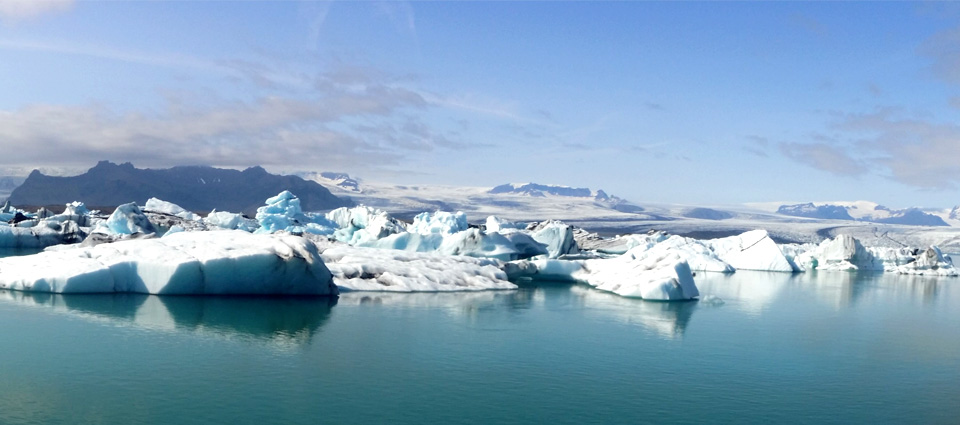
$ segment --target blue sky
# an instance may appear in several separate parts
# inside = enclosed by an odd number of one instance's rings
[[[486,186],[527,181],[599,188],[634,201],[703,204],[779,201],[873,200],[892,207],[956,205],[960,197],[960,6],[948,3],[874,2],[280,2],[117,2],[0,0],[0,174],[24,175],[34,168],[57,173],[79,173],[102,159],[148,167],[199,164],[241,168],[259,164],[274,172],[341,170],[368,180]]]

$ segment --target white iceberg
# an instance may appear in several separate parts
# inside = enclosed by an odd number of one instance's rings
[[[500,269],[501,263],[495,260],[469,257],[387,250],[340,245],[325,249],[321,255],[325,263],[333,275],[335,283],[344,291],[430,292],[463,291],[472,291],[496,289],[515,289],[517,286],[507,280],[507,275]]]
[[[572,274],[573,278],[605,291],[612,292],[625,297],[635,297],[650,300],[689,300],[700,296],[688,263],[674,253],[658,253],[650,251],[629,252],[619,257],[608,259],[593,259],[583,261],[583,267]]]
[[[466,215],[462,212],[453,213],[442,211],[436,211],[435,213],[423,212],[414,217],[413,223],[408,228],[409,232],[423,235],[440,234],[451,234],[467,230],[469,226]]]
[[[767,271],[788,272],[803,271],[799,267],[795,266],[784,254],[779,247],[769,236],[766,230],[752,230],[736,236],[704,241],[716,253],[717,257],[736,269]]]
[[[381,239],[362,244],[362,246],[375,248],[401,250],[413,252],[434,252],[446,255],[457,255],[497,259],[503,261],[518,260],[520,253],[509,239],[497,233],[485,233],[476,228],[470,228],[466,230],[450,234],[435,233],[429,234],[410,233],[406,232],[391,235]]]
[[[917,252],[915,257],[915,261],[902,265],[897,266],[896,271],[901,274],[931,275],[948,276],[956,276],[960,275],[954,266],[950,257],[944,255],[940,249],[936,246],[932,246],[925,250]]]
[[[255,235],[240,231],[180,232],[159,239],[130,240],[94,246],[43,252],[33,255],[0,259],[0,288],[27,291],[62,293],[119,293],[180,294],[231,294],[336,295],[337,291],[329,271],[324,265],[314,244],[306,239],[289,235]]]
[[[633,297],[651,300],[688,300],[698,297],[699,293],[690,268],[686,261],[678,255],[668,250],[648,250],[636,249],[617,257],[604,259],[570,260],[545,259],[511,262],[504,265],[504,269],[511,278],[529,278],[547,280],[564,280],[582,282],[601,290],[612,292],[625,297]]]
[[[202,219],[199,215],[184,209],[178,205],[152,197],[153,198],[148,199],[144,206],[143,210],[150,212],[154,212],[172,215],[179,217],[185,220],[194,221],[198,221]]]
[[[528,223],[520,222],[511,222],[495,216],[488,216],[485,222],[485,231],[490,232],[501,232],[507,230],[517,230],[526,229]]]
[[[221,229],[230,230],[238,230],[252,232],[259,228],[259,223],[255,220],[246,218],[241,214],[214,210],[209,213],[207,217],[203,219],[204,223],[209,226]]]

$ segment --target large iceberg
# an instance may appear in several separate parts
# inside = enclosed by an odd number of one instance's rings
[[[255,235],[240,231],[181,232],[158,239],[142,239],[43,252],[33,255],[0,259],[0,288],[27,291],[62,293],[126,293],[173,294],[236,294],[333,295],[338,293],[330,273],[321,260],[316,246],[307,239],[289,235]]]
[[[145,234],[158,232],[156,228],[150,221],[148,217],[144,214],[136,203],[128,203],[117,207],[114,211],[106,220],[98,222],[93,228],[92,233],[99,233],[112,236],[129,235],[139,233]]]
[[[752,230],[736,236],[704,241],[716,253],[717,257],[736,269],[767,271],[789,272],[802,271],[787,258],[779,247],[770,237],[766,230]]]
[[[618,257],[601,259],[571,260],[542,259],[507,263],[503,268],[513,278],[528,278],[552,280],[566,280],[582,282],[601,290],[615,293],[622,296],[664,301],[675,300],[688,300],[698,297],[699,293],[690,268],[687,262],[677,254],[668,250],[652,250],[634,249]]]
[[[949,257],[944,255],[938,247],[934,246],[925,249],[866,247],[857,239],[848,235],[839,235],[832,239],[827,239],[820,243],[801,252],[802,246],[796,246],[790,249],[798,251],[795,261],[808,269],[843,271],[881,271],[905,274],[955,276],[959,274]]]
[[[341,207],[326,214],[327,219],[335,224],[338,229],[333,234],[334,239],[353,245],[360,245],[378,240],[393,234],[405,232],[405,224],[393,218],[387,212],[364,206],[358,206],[351,208]]]
[[[176,216],[185,220],[194,221],[198,221],[202,218],[198,214],[188,211],[178,205],[155,198],[149,198],[144,206],[143,210],[153,212],[161,213]]]
[[[530,229],[532,238],[537,241],[545,245],[550,258],[557,258],[563,255],[579,254],[580,250],[574,238],[573,228],[559,221],[553,220],[549,220],[544,222],[536,224]]]
[[[23,249],[38,249],[61,244],[68,244],[81,242],[86,237],[86,233],[73,221],[60,222],[51,220],[34,221],[31,226],[12,226],[0,222],[0,248]]]
[[[309,233],[323,235],[331,235],[336,229],[336,225],[323,216],[308,215],[303,213],[299,200],[294,194],[285,190],[276,196],[266,200],[266,205],[258,208],[256,218],[260,226],[256,233],[271,233],[282,231],[297,234]]]
[[[324,250],[322,254],[323,260],[334,276],[334,282],[342,289],[346,291],[428,292],[471,291],[495,289],[515,289],[516,285],[507,281],[507,275],[500,269],[501,263],[495,260],[460,256],[452,256],[433,253],[419,253],[337,245]]]
[[[437,234],[451,234],[463,231],[469,228],[466,215],[462,212],[453,213],[442,211],[438,211],[432,214],[428,212],[421,213],[414,217],[413,223],[409,227],[408,232],[426,235]]]
[[[410,233],[406,232],[393,234],[385,238],[362,244],[362,246],[385,249],[391,249],[415,252],[434,252],[446,255],[458,255],[475,257],[490,258],[506,261],[516,260],[520,258],[520,253],[509,239],[497,233],[485,233],[476,228],[471,228],[451,234],[435,233],[430,234]]]

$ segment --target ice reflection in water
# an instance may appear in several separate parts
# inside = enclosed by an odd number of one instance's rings
[[[291,347],[308,343],[328,318],[337,299],[327,297],[211,297],[189,296],[159,296],[135,294],[74,294],[68,295],[0,290],[0,302],[15,303],[49,310],[90,320],[109,322],[116,325],[163,331],[187,331],[214,335],[227,338],[245,338],[269,343],[278,347]]]

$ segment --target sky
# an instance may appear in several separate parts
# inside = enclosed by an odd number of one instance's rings
[[[480,2],[142,1],[0,0],[0,175],[25,175],[35,168],[50,174],[78,174],[104,159],[153,169],[189,164],[241,168],[260,165],[272,172],[339,171],[373,182],[485,186],[516,181],[602,189],[635,202],[719,205],[750,202],[868,200],[892,207],[960,205],[960,4],[897,2]]]

